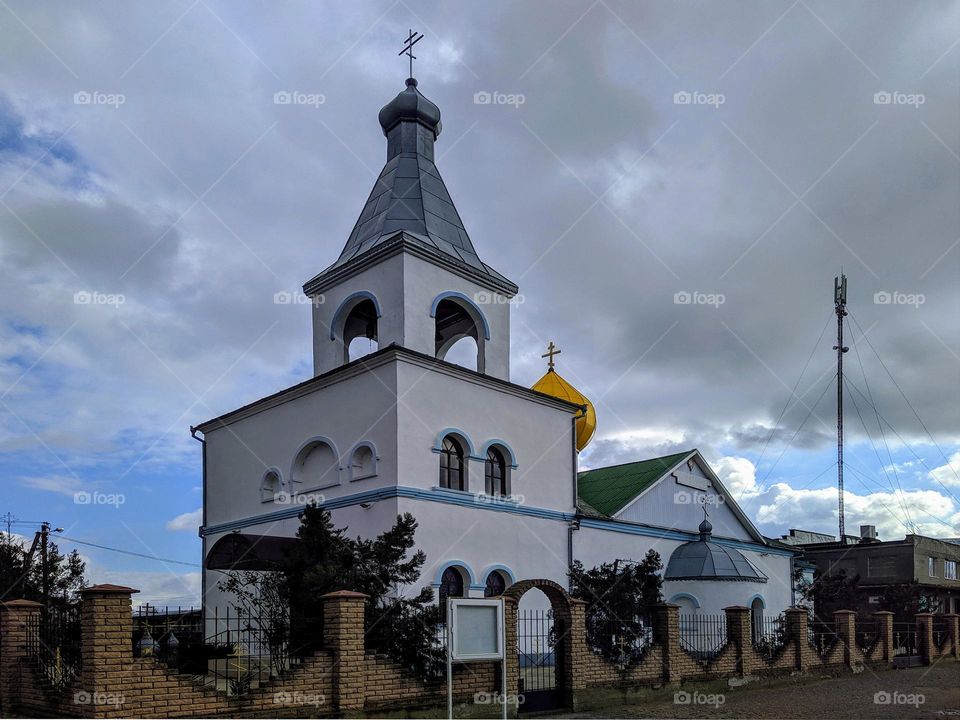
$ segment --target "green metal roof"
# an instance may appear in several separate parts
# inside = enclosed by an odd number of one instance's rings
[[[578,496],[581,502],[607,516],[612,516],[628,504],[641,493],[652,485],[674,466],[693,451],[691,450],[666,456],[624,464],[584,471],[578,474]]]

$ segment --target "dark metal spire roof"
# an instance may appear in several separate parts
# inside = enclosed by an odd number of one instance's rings
[[[418,245],[418,249],[453,263],[472,276],[490,281],[509,294],[516,294],[517,286],[480,260],[434,162],[434,142],[441,132],[440,109],[418,91],[416,80],[407,79],[407,87],[379,111],[379,120],[387,140],[387,160],[338,259],[315,278],[305,284],[305,290],[320,286],[326,276],[403,234],[403,242]]]
[[[754,568],[738,550],[712,542],[712,526],[705,518],[699,526],[700,539],[682,544],[672,553],[663,579],[670,580],[724,580],[766,582],[767,578]]]

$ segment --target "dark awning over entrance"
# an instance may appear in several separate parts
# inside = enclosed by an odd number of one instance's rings
[[[206,558],[206,568],[218,570],[278,570],[286,558],[296,539],[294,538],[233,533],[222,538],[215,543]]]

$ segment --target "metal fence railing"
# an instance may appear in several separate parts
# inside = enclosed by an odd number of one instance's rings
[[[81,619],[80,608],[77,604],[60,607],[44,606],[40,612],[30,617],[27,624],[26,642],[29,655],[36,659],[42,678],[53,688],[58,691],[66,689],[79,674],[82,666],[81,641]]]
[[[870,652],[876,645],[880,639],[880,624],[876,618],[856,618],[855,639],[857,647],[864,653]]]
[[[620,619],[603,617],[587,618],[587,642],[592,650],[623,668],[631,664],[641,661],[654,642],[654,621],[652,615],[645,615],[626,623]]]
[[[679,637],[681,647],[697,660],[703,663],[709,662],[717,656],[727,642],[727,636],[726,619],[724,615],[688,615],[680,614],[679,619]]]
[[[751,617],[751,639],[753,648],[767,660],[771,660],[788,642],[788,631],[785,617],[781,615],[772,617],[766,616]]]
[[[915,622],[893,622],[893,657],[900,657],[915,656],[920,654]]]
[[[834,622],[823,621],[813,618],[808,623],[808,641],[816,650],[820,656],[826,656],[839,640]]]

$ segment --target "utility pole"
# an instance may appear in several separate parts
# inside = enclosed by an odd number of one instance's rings
[[[46,604],[49,600],[49,577],[48,554],[48,541],[50,526],[48,522],[41,523],[41,582],[43,603]]]
[[[835,278],[835,285],[834,300],[837,319],[837,343],[833,349],[837,351],[837,451],[839,530],[839,541],[843,544],[845,536],[844,503],[843,454],[843,354],[848,352],[849,348],[843,345],[843,318],[848,314],[845,309],[847,297],[847,277],[841,272],[840,276]]]
[[[2,516],[6,526],[6,536],[5,540],[7,544],[9,544],[12,536],[12,524],[15,518],[9,510],[5,515]]]

